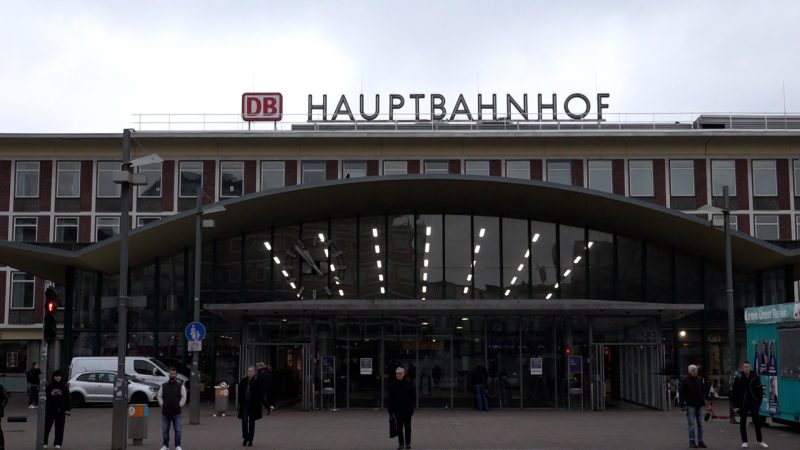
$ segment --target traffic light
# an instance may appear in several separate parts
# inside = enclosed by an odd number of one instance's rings
[[[43,323],[43,337],[47,342],[51,342],[55,341],[57,334],[57,322],[56,315],[58,296],[57,292],[54,288],[50,287],[45,290],[46,302]]]

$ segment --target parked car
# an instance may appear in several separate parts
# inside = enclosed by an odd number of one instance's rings
[[[76,373],[68,382],[72,407],[80,407],[87,403],[111,403],[113,399],[113,388],[117,373],[110,371],[92,371],[88,372]],[[128,399],[130,403],[144,404],[157,402],[157,396],[160,385],[146,382],[134,376],[128,376]]]
[[[129,376],[134,376],[143,381],[160,385],[168,381],[168,376],[169,368],[160,361],[152,357],[136,356],[130,356],[125,358],[125,373]],[[71,362],[70,367],[70,377],[77,373],[93,371],[108,371],[116,373],[118,361],[117,357],[74,357]],[[178,379],[185,383],[189,379],[185,376],[178,373]]]

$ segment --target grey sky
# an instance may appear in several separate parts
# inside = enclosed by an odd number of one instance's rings
[[[331,111],[339,95],[347,94],[352,104],[357,94],[443,93],[451,102],[459,92],[475,103],[475,94],[557,94],[610,92],[609,113],[660,112],[782,112],[785,105],[781,85],[785,82],[786,110],[800,112],[800,1],[672,1],[668,2],[574,1],[212,1],[5,1],[0,8],[0,132],[117,132],[132,125],[133,113],[238,113],[243,91],[277,91],[284,94],[284,112],[299,114],[294,120],[305,120],[307,94],[328,94]]]

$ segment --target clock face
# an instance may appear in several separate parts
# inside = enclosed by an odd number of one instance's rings
[[[342,252],[333,241],[324,239],[324,235],[299,240],[286,252],[287,260],[283,269],[287,274],[286,279],[299,299],[313,299],[345,296],[343,290],[339,287],[342,282],[346,268]]]

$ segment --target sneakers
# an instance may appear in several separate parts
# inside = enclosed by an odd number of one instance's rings
[[[758,442],[757,445],[762,448],[768,448],[769,446],[764,442]]]
[[[167,446],[162,446],[160,450],[169,450],[169,447]]]
[[[741,446],[743,448],[748,448],[748,444],[747,442],[743,442]]]
[[[689,448],[697,448],[697,446],[695,442],[694,441],[690,441],[689,444]]]
[[[175,450],[182,450],[182,447],[180,446],[176,446]]]
[[[54,448],[56,449],[60,449],[61,447],[61,445],[55,445]]]
[[[703,441],[699,441],[701,442],[698,442],[698,448],[707,448],[706,444]]]
[[[38,406],[31,404],[28,407],[28,409],[34,409],[38,408]]]

